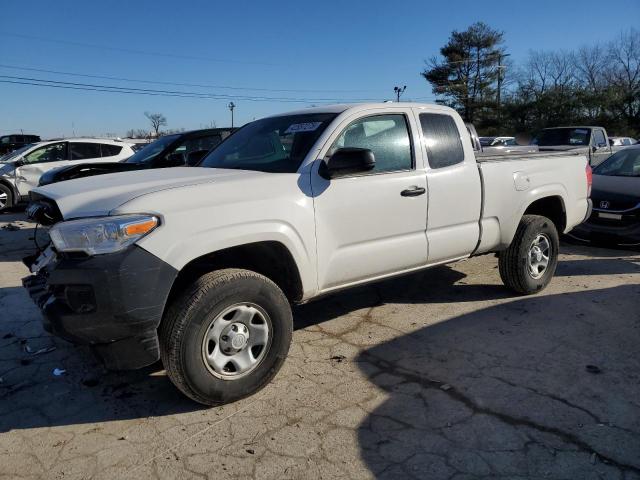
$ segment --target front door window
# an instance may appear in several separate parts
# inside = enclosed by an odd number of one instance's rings
[[[34,163],[53,162],[66,160],[66,143],[56,143],[41,147],[31,152],[24,157],[24,162],[29,164]]]

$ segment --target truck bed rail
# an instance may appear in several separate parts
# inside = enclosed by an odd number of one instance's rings
[[[477,152],[475,156],[477,163],[493,162],[522,160],[535,160],[542,156],[547,158],[550,157],[579,156],[585,156],[585,154],[581,152],[566,151],[560,152],[535,152],[523,154],[514,153],[500,154],[484,154]]]

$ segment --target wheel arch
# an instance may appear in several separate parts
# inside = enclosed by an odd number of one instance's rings
[[[538,215],[547,217],[553,222],[560,235],[565,231],[567,224],[567,213],[565,199],[565,192],[561,189],[553,189],[536,192],[532,192],[515,212],[511,220],[502,231],[501,250],[508,247],[512,242],[519,224],[525,215]]]
[[[553,222],[559,234],[562,234],[566,228],[567,220],[566,207],[563,198],[559,195],[550,195],[538,199],[530,203],[524,211],[522,215],[538,215],[547,217]]]
[[[239,268],[253,271],[265,276],[274,282],[284,293],[289,301],[293,303],[302,300],[304,288],[301,275],[292,253],[282,242],[270,240],[249,243],[222,249],[194,258],[181,269],[175,279],[168,296],[166,303],[167,307],[175,297],[200,276],[211,271],[228,268]]]

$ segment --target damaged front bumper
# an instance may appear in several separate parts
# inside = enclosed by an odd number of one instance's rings
[[[44,329],[75,344],[90,345],[108,368],[121,370],[140,368],[159,360],[159,347],[157,331],[171,287],[177,275],[175,269],[140,247],[134,245],[121,252],[94,256],[55,255],[51,247],[36,259],[28,258],[24,261],[34,274],[23,279],[23,284],[36,304],[42,310]]]

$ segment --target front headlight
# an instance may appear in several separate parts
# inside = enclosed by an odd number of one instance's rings
[[[89,255],[112,253],[122,250],[154,230],[159,224],[159,219],[152,215],[135,214],[137,215],[126,215],[90,218],[63,222],[59,222],[50,229],[49,234],[56,249],[60,252],[83,252]]]

